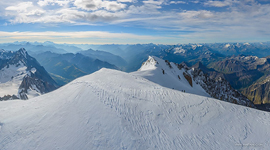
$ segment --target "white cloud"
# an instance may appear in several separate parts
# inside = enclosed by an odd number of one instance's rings
[[[206,2],[205,1],[204,5],[212,7],[223,7],[232,5],[232,4],[235,2],[231,0],[219,1],[213,1],[211,0]]]
[[[207,19],[215,17],[214,13],[213,13],[210,11],[205,10],[202,10],[198,11],[185,11],[178,14],[183,18],[187,18],[188,19],[192,18],[197,19]]]
[[[147,1],[143,1],[144,4],[150,4],[157,5],[161,5],[162,3],[162,1],[148,0]]]
[[[43,7],[49,5],[53,5],[58,4],[56,5],[63,6],[69,4],[71,0],[40,0],[36,3],[40,6]]]
[[[107,9],[105,10],[116,11],[126,8],[126,4],[119,3],[115,1],[103,1],[103,6],[101,6]]]
[[[5,40],[6,39],[10,39],[11,41],[9,42],[16,40],[22,41],[22,40],[43,42],[49,40],[50,40],[61,43],[80,43],[80,44],[84,43],[88,44],[107,43],[113,43],[115,42],[120,43],[124,43],[127,41],[131,41],[135,42],[139,41],[142,43],[148,43],[152,42],[156,40],[163,40],[164,38],[165,37],[155,36],[143,35],[139,35],[127,33],[113,33],[101,31],[94,31],[72,32],[53,32],[49,31],[45,32],[10,32],[0,31],[0,37],[1,41]],[[66,41],[71,41],[69,42]]]
[[[193,1],[191,1],[191,2],[196,4],[201,2],[197,0]]]
[[[116,19],[124,16],[123,12],[114,12],[120,9],[121,5],[117,5],[117,2],[110,1],[103,1],[99,0],[101,1],[96,1],[97,3],[102,1],[102,7],[106,8],[104,9],[99,9],[90,12],[78,9],[75,7],[70,7],[62,6],[57,9],[49,9],[43,5],[42,6],[42,7],[38,5],[35,6],[32,2],[26,2],[20,3],[16,5],[7,7],[5,10],[6,10],[6,16],[10,18],[10,22],[14,24],[19,23],[56,23],[54,24],[60,23],[83,24],[91,24],[95,22],[109,22]],[[45,5],[52,5],[52,2],[59,2],[56,0],[48,0],[45,2],[49,2]]]
[[[186,4],[186,2],[182,1],[170,1],[170,4]]]
[[[131,3],[132,2],[137,2],[134,0],[117,0],[117,2],[127,2]]]
[[[28,8],[30,8],[34,7],[33,3],[29,1],[30,2],[23,2],[16,5],[7,7],[5,10],[8,10],[22,12],[26,12]]]
[[[220,35],[220,37],[225,38],[225,35],[229,37],[228,33],[234,34],[238,33],[238,37],[252,37],[270,35],[269,30],[270,18],[270,4],[261,4],[252,0],[230,0],[220,1],[221,4],[215,3],[218,1],[207,1],[206,3],[200,2],[194,5],[205,5],[204,10],[198,10],[192,9],[184,10],[184,8],[170,10],[168,5],[170,2],[166,0],[144,0],[143,3],[138,3],[134,4],[132,0],[116,0],[112,1],[106,0],[85,1],[81,0],[40,0],[48,3],[41,5],[30,1],[21,3],[17,3],[13,0],[9,0],[17,5],[8,3],[4,10],[3,17],[7,18],[12,23],[38,23],[51,24],[66,23],[74,25],[91,24],[111,24],[130,27],[137,26],[148,29],[155,30],[160,30],[167,33],[183,31],[188,32],[195,37],[203,36],[204,35],[210,38],[217,39],[214,34]],[[223,7],[227,6],[227,8],[220,11],[215,11],[207,6],[216,7]],[[68,3],[62,6],[58,4],[59,1]],[[167,9],[159,9],[166,5]],[[181,1],[171,1],[173,4]],[[76,1],[78,5],[73,5]],[[58,5],[56,6],[51,7],[51,5]]]
[[[88,10],[88,11],[92,11],[97,10],[101,8],[105,8],[106,10],[113,11],[117,11],[125,8],[126,6],[127,5],[116,1],[97,0],[75,0],[74,5],[81,9]]]
[[[82,11],[80,11],[75,9],[65,8],[67,9],[62,9],[56,12],[57,15],[55,16],[59,16],[63,21],[64,22],[68,21],[68,20],[72,21],[79,23],[80,21],[83,22],[99,22],[97,21],[108,22],[114,20],[118,18],[124,14],[118,13],[119,14],[109,12],[102,10],[97,11],[90,13]]]
[[[96,10],[100,8],[101,6],[102,0],[75,0],[74,5],[78,7],[79,8],[86,10]]]
[[[35,20],[39,20],[46,12],[46,11],[33,5],[33,3],[31,2],[23,2],[16,5],[7,7],[4,9],[8,12],[6,12],[6,16],[11,16],[15,17],[11,19],[10,22],[13,23],[30,23],[34,21]]]
[[[25,15],[28,16],[40,16],[46,13],[46,11],[39,9],[36,9],[28,11]]]

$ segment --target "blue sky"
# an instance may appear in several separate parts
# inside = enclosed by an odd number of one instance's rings
[[[37,42],[52,41],[58,43],[83,44],[108,44],[112,43],[119,44],[151,43],[162,44],[193,43],[233,42],[253,42],[270,41],[270,0],[213,0],[189,1],[185,0],[181,1],[161,0],[61,0],[8,0],[6,1],[0,1],[0,43],[19,41],[39,41]]]

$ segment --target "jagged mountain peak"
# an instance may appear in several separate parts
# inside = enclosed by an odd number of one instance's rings
[[[154,69],[158,67],[156,65],[158,64],[157,57],[153,56],[149,56],[147,60],[147,61],[144,62],[139,70],[141,71]]]
[[[25,57],[26,59],[28,55],[28,54],[26,50],[24,49],[26,48],[22,48],[18,50],[17,53],[18,53]]]
[[[46,93],[56,89],[58,86],[54,80],[50,76],[46,70],[32,57],[31,57],[23,47],[17,51],[13,52],[12,51],[8,51],[1,53],[0,58],[1,58],[0,65],[0,87],[6,87],[2,89],[8,89],[6,90],[0,90],[0,100],[5,100],[17,98],[22,99],[26,99]]]
[[[181,64],[176,64],[178,68],[179,69],[185,68],[183,69],[188,70],[190,69],[190,68],[188,64],[189,63],[187,63],[183,61],[184,62],[179,63]]]
[[[158,68],[163,70],[167,70],[174,69],[178,67],[178,68],[182,66],[181,70],[183,68],[185,68],[187,71],[187,68],[189,68],[184,62],[180,64],[178,64],[172,63],[167,60],[163,60],[162,58],[159,58],[155,56],[149,56],[147,60],[144,62],[139,70],[140,71],[156,69]],[[174,65],[175,67],[171,66]]]
[[[153,56],[149,56],[148,60],[144,62],[140,69],[138,71],[134,72],[133,73],[133,74],[141,76],[151,81],[168,88],[175,89],[181,91],[186,91],[184,92],[200,95],[209,97],[209,96],[201,86],[195,83],[194,82],[191,76],[191,70],[188,70],[186,66],[182,64],[184,66],[179,68],[179,64],[172,63],[166,60]]]

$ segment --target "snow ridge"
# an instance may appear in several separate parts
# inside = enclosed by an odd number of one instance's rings
[[[142,71],[151,69],[155,69],[157,64],[159,63],[153,58],[154,57],[149,56],[148,60],[142,64],[141,68],[138,70]]]
[[[219,78],[218,80],[210,79],[207,74],[203,72],[200,68],[193,68],[189,67],[184,63],[178,64],[172,63],[166,60],[163,60],[157,57],[153,56],[149,56],[149,58],[142,66],[138,71],[131,73],[145,78],[149,80],[162,86],[181,91],[198,95],[216,98],[220,100],[226,101],[232,103],[255,108],[254,104],[243,95],[239,92],[231,87],[229,83],[223,78]]]
[[[185,74],[190,75],[190,70],[186,70],[184,66],[173,63],[166,61],[154,56],[149,56],[148,60],[144,63],[138,71],[132,73],[132,74],[143,77],[149,80],[162,86],[181,91],[198,95],[210,97],[210,96],[200,85],[195,83],[195,82],[192,78],[192,81],[190,81],[194,84],[191,86],[189,82],[191,82],[186,79]]]

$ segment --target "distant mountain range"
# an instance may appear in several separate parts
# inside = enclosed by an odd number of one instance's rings
[[[241,92],[256,104],[265,104],[270,103],[270,97],[268,93],[269,76],[270,67],[268,55],[270,55],[270,42],[252,43],[214,43],[165,45],[159,44],[137,44],[127,45],[116,44],[96,45],[80,44],[82,45],[70,44],[58,44],[48,41],[43,43],[33,42],[20,42],[0,44],[1,48],[7,50],[14,50],[14,48],[27,47],[27,51],[39,61],[48,71],[53,78],[59,85],[63,85],[78,77],[91,73],[98,70],[103,67],[123,70],[127,72],[133,72],[138,70],[143,62],[147,60],[149,56],[154,56],[179,64],[183,62],[190,67],[200,61],[200,65],[205,66],[204,70],[212,80],[216,80],[220,77],[229,82],[232,88],[240,90]]]
[[[263,58],[259,58],[256,56],[250,56],[238,55],[240,56],[235,56],[229,57],[219,61],[209,64],[209,67],[211,67],[220,72],[224,73],[225,78],[231,83],[233,87],[240,90],[245,95],[256,104],[261,104],[270,103],[270,98],[269,87],[270,81],[269,83],[270,67],[270,58],[268,57]]]
[[[63,85],[77,78],[94,72],[100,69],[106,67],[104,68],[119,69],[116,66],[104,61],[102,61],[98,59],[89,57],[84,55],[80,53],[73,54],[73,53],[60,54],[49,52],[45,52],[40,54],[32,55],[42,64],[40,65],[44,66],[47,71],[51,73],[52,77],[61,85]]]
[[[127,67],[127,62],[121,57],[117,55],[115,55],[111,53],[103,51],[89,49],[87,50],[77,52],[79,53],[89,57],[93,59],[98,59],[102,61],[105,61],[111,64],[115,65],[120,68],[122,68],[122,70],[125,70],[126,65]]]
[[[53,46],[48,45],[47,47],[47,45],[37,44],[32,44],[28,42],[24,43],[14,43],[0,44],[1,49],[3,49],[7,51],[11,51],[16,50],[22,48],[26,49],[28,53],[32,55],[33,54],[42,53],[48,51],[54,52],[57,53],[67,53],[67,51],[61,48],[57,48]]]

